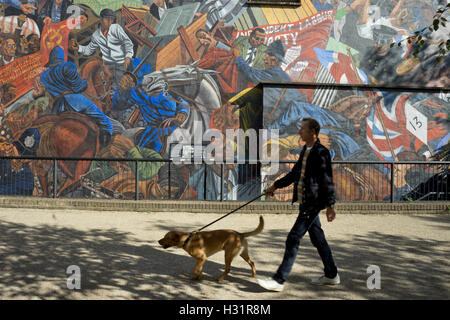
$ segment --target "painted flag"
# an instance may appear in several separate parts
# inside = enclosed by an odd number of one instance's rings
[[[65,53],[66,61],[68,56],[68,43],[69,35],[71,30],[68,25],[66,20],[56,23],[52,23],[45,25],[43,29],[42,34],[40,45],[40,53],[42,57],[44,66],[48,62],[48,58],[51,51],[54,47],[59,46],[63,48]]]
[[[358,69],[355,72],[351,58],[343,53],[325,50],[318,48],[313,48],[321,64],[326,68],[327,68],[338,84],[358,84],[362,83],[366,84],[368,83],[366,74],[362,70]]]
[[[399,95],[392,92],[378,92],[372,93],[377,97],[383,98],[376,102],[377,106],[373,106],[371,112],[366,121],[367,141],[372,149],[381,160],[391,161],[394,160],[390,146],[384,130],[383,125],[386,130],[393,151],[396,157],[401,152],[410,149],[410,142],[414,135],[407,129],[406,123],[407,119],[405,111],[412,107],[409,101],[409,95],[403,94]]]
[[[333,103],[337,94],[338,90],[336,87],[323,86],[319,86],[314,92],[314,97],[312,101],[312,104],[319,106],[326,109]],[[321,65],[316,78],[318,83],[336,83],[335,79],[328,70],[328,69]]]

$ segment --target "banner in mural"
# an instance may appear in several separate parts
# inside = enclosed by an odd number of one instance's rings
[[[40,50],[32,54],[21,57],[19,57],[10,63],[1,67],[0,68],[0,85],[11,84],[16,87],[17,95],[19,98],[33,87],[35,78],[41,75],[44,70],[44,66],[48,61],[48,57],[52,49],[57,46],[61,46],[67,54],[68,42],[68,38],[70,30],[67,26],[66,22],[61,22],[56,24],[51,24],[44,27],[40,42]]]
[[[317,13],[312,16],[295,22],[272,25],[259,26],[251,29],[235,31],[234,38],[245,37],[249,37],[254,29],[264,29],[266,38],[264,44],[268,48],[275,40],[280,40],[284,43],[285,47],[284,61],[281,68],[289,75],[292,81],[313,81],[319,64],[315,49],[325,49],[334,19],[335,10],[328,10]]]

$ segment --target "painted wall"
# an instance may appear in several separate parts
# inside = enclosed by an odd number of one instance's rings
[[[429,36],[425,47],[417,57],[412,56],[413,45],[401,40],[432,23],[434,13],[442,1],[422,0],[351,0],[347,1],[303,0],[299,7],[247,5],[244,0],[137,0],[129,1],[47,0],[29,0],[25,6],[14,0],[3,0],[0,21],[2,46],[0,61],[1,155],[53,156],[79,158],[141,158],[166,159],[173,155],[199,154],[179,144],[204,146],[215,140],[216,154],[238,148],[234,142],[221,140],[227,129],[278,129],[280,140],[264,143],[279,145],[279,160],[296,160],[302,144],[297,135],[300,118],[312,116],[322,125],[321,140],[330,150],[334,160],[427,160],[449,141],[448,127],[440,120],[449,117],[449,56],[436,62],[437,43],[449,36],[448,26]],[[162,199],[169,196],[169,178],[171,199],[219,199],[222,166],[196,164],[171,166],[171,174],[165,162],[143,162],[139,164],[139,198]],[[57,171],[57,196],[135,198],[135,162],[104,162],[98,161],[59,161]],[[53,193],[53,162],[1,160],[0,194],[23,194],[47,197]],[[384,166],[354,167],[341,165],[335,167],[335,176],[343,181],[357,180],[355,191],[344,197],[359,200],[384,200],[391,189],[387,180],[391,172]],[[286,172],[287,167],[269,176],[255,167],[226,164],[224,168],[224,199],[245,199],[260,192],[261,188]],[[434,91],[339,88],[332,84],[392,86],[414,86],[438,88]],[[430,171],[412,183],[402,175],[395,184],[398,199],[432,175]],[[314,88],[270,85],[250,90],[261,82],[296,82],[330,84]],[[376,176],[380,190],[372,190],[370,179]],[[392,41],[402,45],[390,48]],[[116,16],[108,23],[107,15]]]

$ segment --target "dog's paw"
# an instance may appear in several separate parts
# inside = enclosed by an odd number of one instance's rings
[[[194,276],[190,279],[196,281],[197,281],[201,280],[201,276]]]

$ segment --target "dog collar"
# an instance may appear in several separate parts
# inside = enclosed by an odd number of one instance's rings
[[[183,245],[183,248],[185,248],[194,234],[198,232],[196,231],[194,231],[190,233],[188,237],[185,241]]]

